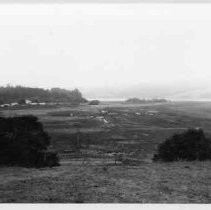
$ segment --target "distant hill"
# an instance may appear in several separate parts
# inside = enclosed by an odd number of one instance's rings
[[[165,99],[144,99],[134,98],[130,98],[128,99],[124,102],[129,103],[137,104],[142,103],[149,103],[164,102],[169,102]]]
[[[8,86],[4,87],[0,87],[0,102],[1,104],[6,103],[18,102],[22,100],[29,100],[37,102],[61,102],[78,103],[82,103],[87,101],[82,95],[80,91],[78,89],[70,90],[63,89],[59,88],[46,89],[38,88],[25,87],[21,86],[17,86],[13,87],[14,86]]]
[[[142,103],[144,101],[138,98],[130,98],[128,99],[124,102],[129,103],[137,103],[135,104],[139,103]]]

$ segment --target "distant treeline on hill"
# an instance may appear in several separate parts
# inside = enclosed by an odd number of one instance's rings
[[[19,86],[7,86],[5,87],[0,87],[0,104],[11,103],[16,102],[18,103],[24,100],[30,100],[34,102],[63,102],[78,103],[82,103],[87,101],[88,100],[84,99],[81,93],[78,89],[70,90],[63,89],[59,88],[53,88],[49,90],[50,89],[35,88]]]
[[[168,102],[168,100],[164,99],[144,99],[134,98],[130,98],[128,99],[124,102],[129,103],[153,103],[164,102]]]

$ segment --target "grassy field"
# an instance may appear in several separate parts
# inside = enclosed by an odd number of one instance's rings
[[[75,123],[80,123],[80,138],[83,143],[89,138],[89,147],[84,146],[79,156],[74,158],[65,159],[61,159],[61,166],[53,168],[37,169],[15,168],[3,167],[0,171],[0,202],[79,202],[98,202],[103,203],[107,202],[152,203],[211,203],[211,162],[188,162],[166,163],[153,163],[151,159],[156,151],[158,144],[163,141],[172,134],[182,132],[188,128],[203,128],[207,136],[211,136],[211,102],[173,102],[161,104],[145,104],[141,105],[127,104],[120,102],[106,102],[96,106],[85,105],[75,106],[54,106],[30,107],[17,109],[0,109],[1,116],[11,116],[31,114],[36,115],[43,124],[45,129],[51,137],[52,147],[61,153],[65,150],[72,149],[76,131]],[[124,158],[120,161],[115,161],[115,154],[120,153]]]
[[[44,202],[93,203],[115,203],[119,202],[136,203],[210,203],[211,199],[210,194],[210,189],[211,179],[210,174],[211,166],[210,162],[194,162],[190,163],[184,162],[178,163],[152,163],[150,164],[144,163],[138,166],[104,166],[100,165],[96,166],[82,165],[63,165],[59,167],[48,169],[3,168],[0,173],[1,180],[0,195],[0,202]]]

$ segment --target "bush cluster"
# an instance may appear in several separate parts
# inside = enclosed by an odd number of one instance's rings
[[[205,137],[205,135],[202,129],[188,129],[187,131],[181,134],[175,134],[162,143],[158,146],[158,153],[154,155],[154,160],[171,161],[185,160],[187,161],[200,160],[204,160],[211,159],[211,141],[209,138]]]
[[[15,165],[29,167],[37,167],[54,166],[58,165],[58,158],[56,153],[52,152],[48,152],[47,149],[50,143],[50,139],[47,133],[43,129],[42,125],[35,116],[19,116],[21,117],[0,118],[0,165],[11,165],[11,166]]]
[[[89,105],[99,105],[100,101],[98,100],[93,100],[89,102]]]

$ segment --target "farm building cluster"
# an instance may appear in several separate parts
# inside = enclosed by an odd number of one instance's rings
[[[45,105],[48,103],[44,102],[34,102],[30,100],[26,99],[25,101],[24,99],[19,102],[15,102],[2,104],[1,103],[0,107],[4,108],[5,107],[13,107],[18,106],[33,105],[31,106],[38,105]]]

